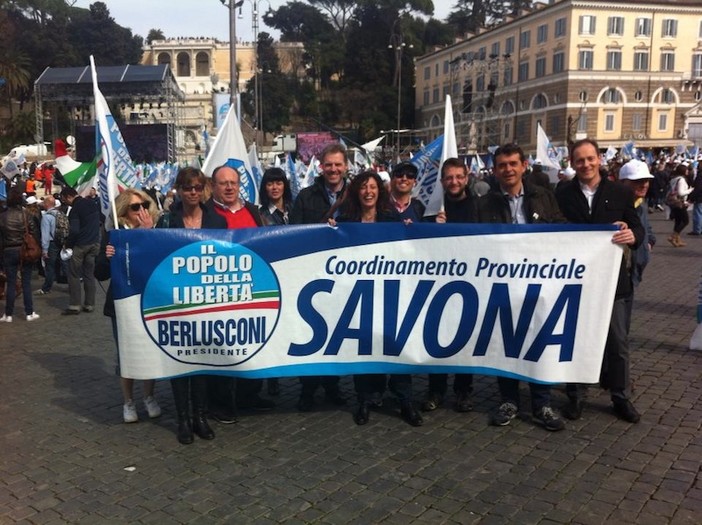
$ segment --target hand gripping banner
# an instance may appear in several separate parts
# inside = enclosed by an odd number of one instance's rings
[[[172,377],[196,372],[249,377],[271,377],[373,373],[469,373],[499,375],[546,383],[598,381],[623,249],[610,242],[614,227],[571,225],[391,224],[385,223],[270,227],[235,230],[120,230],[111,232],[110,242],[116,247],[112,270],[122,376],[138,379]]]

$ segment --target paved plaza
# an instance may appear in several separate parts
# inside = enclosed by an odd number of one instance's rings
[[[489,414],[498,402],[495,378],[477,377],[474,412],[460,415],[451,409],[452,399],[441,409],[425,415],[424,427],[414,428],[401,421],[391,398],[364,428],[352,423],[352,405],[341,410],[319,402],[319,412],[300,414],[296,408],[299,386],[296,379],[284,379],[276,410],[269,413],[241,413],[237,425],[212,424],[217,439],[183,446],[176,441],[174,411],[169,382],[158,382],[156,395],[165,412],[161,418],[149,421],[140,403],[140,423],[122,424],[121,397],[114,371],[114,347],[109,320],[101,314],[104,291],[98,290],[100,305],[96,313],[67,317],[59,315],[69,301],[65,284],[46,296],[35,297],[35,308],[42,318],[30,325],[18,314],[14,323],[0,326],[0,523],[262,523],[368,524],[575,523],[697,524],[702,522],[702,352],[686,349],[694,326],[702,257],[702,238],[683,235],[689,247],[677,250],[665,241],[672,226],[659,212],[651,216],[659,241],[641,287],[637,291],[631,338],[635,405],[643,415],[639,425],[627,424],[611,415],[608,395],[593,386],[583,418],[552,434],[530,422],[527,390],[523,387],[522,416],[507,427],[488,426]],[[349,401],[354,398],[351,379],[345,377],[342,384]],[[414,391],[420,399],[427,384],[424,378],[417,378]],[[562,388],[555,393],[555,407],[566,403]],[[20,300],[14,313],[23,312]]]

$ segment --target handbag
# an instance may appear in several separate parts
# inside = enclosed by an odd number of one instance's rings
[[[677,191],[677,187],[678,177],[677,177],[671,181],[670,185],[670,189],[666,195],[665,200],[666,205],[672,208],[682,209],[687,207],[687,200],[685,196],[678,195]]]
[[[41,248],[39,244],[32,234],[29,231],[26,214],[23,210],[24,226],[24,232],[23,239],[20,251],[20,259],[22,263],[35,263],[41,258],[42,252]]]

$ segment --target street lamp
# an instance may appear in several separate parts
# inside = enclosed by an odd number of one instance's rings
[[[261,101],[262,95],[262,86],[259,85],[259,67],[258,44],[259,20],[259,6],[260,0],[246,0],[251,4],[252,10],[252,29],[254,48],[254,59],[255,63],[254,72],[254,126],[256,133],[256,139],[259,130],[263,131],[263,121]],[[243,13],[242,6],[245,0],[241,0],[236,4],[240,7],[238,17],[243,20]],[[272,9],[269,0],[261,0],[268,5],[268,10]]]
[[[401,153],[400,140],[401,118],[401,100],[402,78],[402,55],[405,48],[410,49],[414,48],[412,44],[407,45],[404,41],[401,30],[395,31],[397,24],[400,20],[399,17],[392,26],[390,41],[388,49],[395,51],[395,72],[393,85],[397,85],[397,109],[396,138],[397,156],[399,159]]]
[[[236,8],[241,6],[243,4],[243,0],[236,1],[234,0],[219,0],[223,5],[228,7],[229,11],[230,54],[230,85],[230,103],[231,107],[235,107],[237,98],[238,86],[238,78],[236,66]]]

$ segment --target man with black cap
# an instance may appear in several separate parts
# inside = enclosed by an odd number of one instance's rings
[[[412,198],[412,192],[416,184],[418,173],[418,168],[410,162],[404,161],[394,167],[391,174],[390,187],[390,198],[391,202],[403,220],[409,219],[413,222],[422,222],[425,208],[422,202],[417,199]]]

